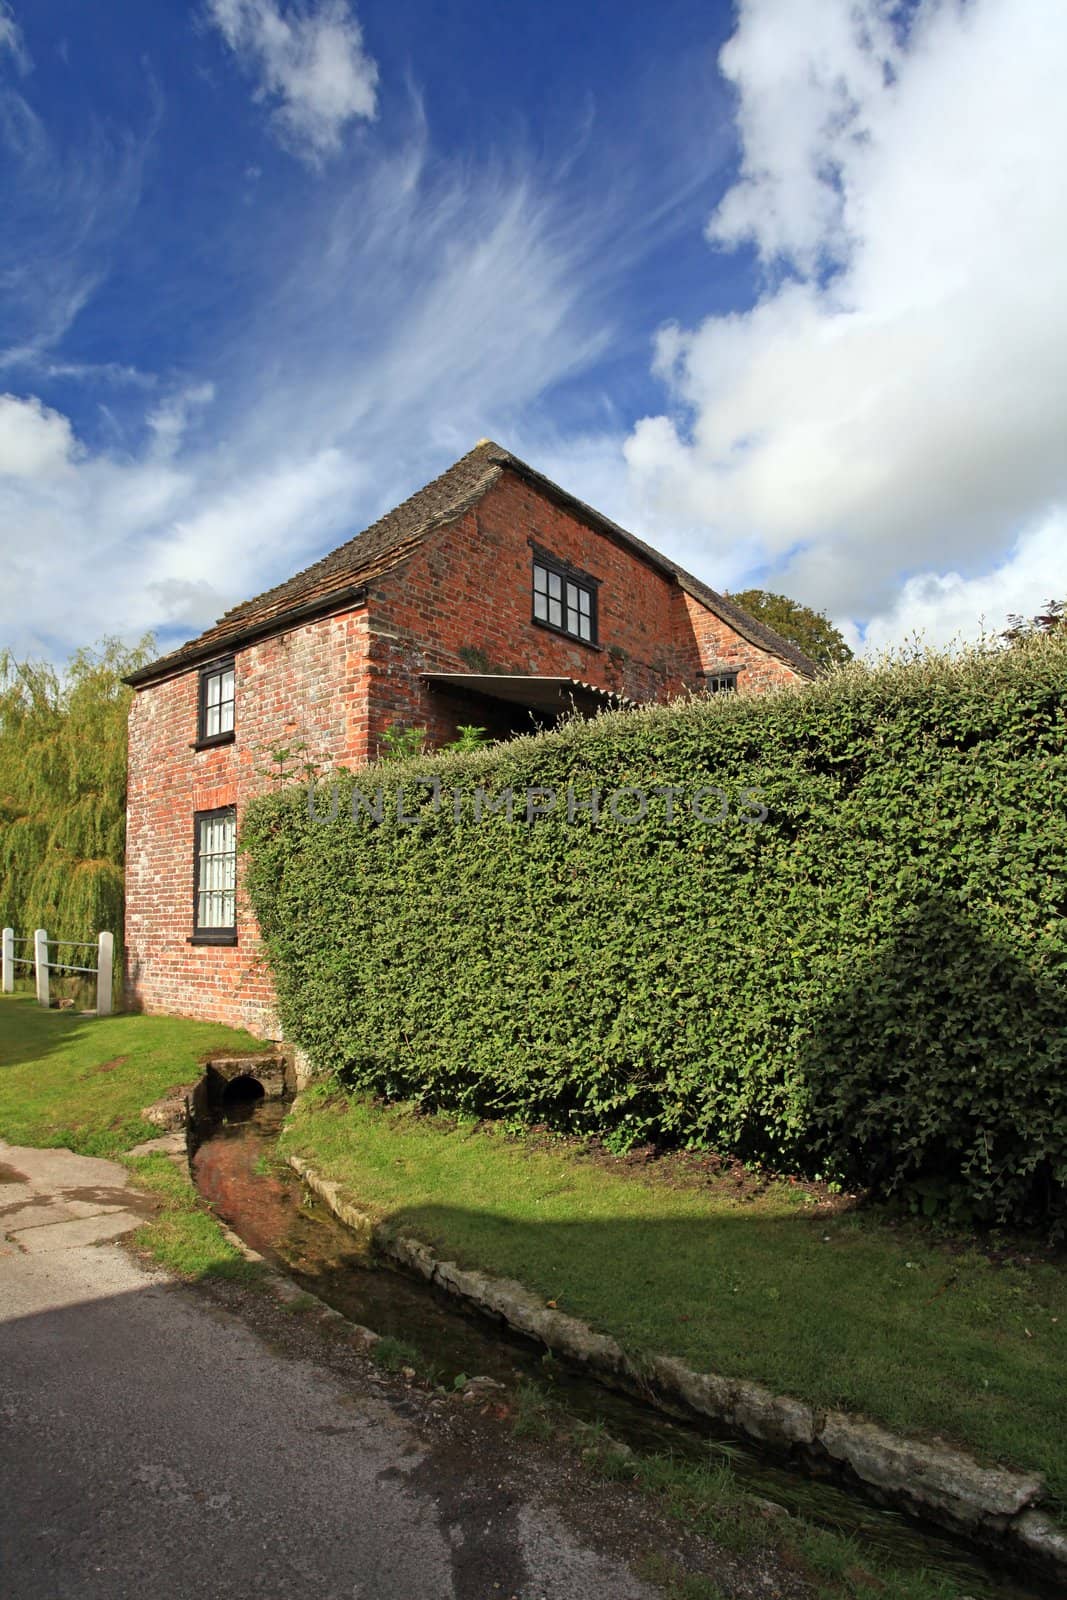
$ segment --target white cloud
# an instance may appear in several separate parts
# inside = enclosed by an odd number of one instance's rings
[[[987,573],[967,580],[957,572],[921,574],[908,579],[887,610],[872,618],[865,632],[864,647],[873,652],[890,649],[912,633],[934,646],[988,634],[999,635],[1009,614],[1032,616],[1046,601],[1067,597],[1067,510],[1061,508],[1044,516],[1020,535],[1007,557]]]
[[[344,127],[354,118],[374,120],[377,110],[378,65],[364,50],[362,29],[345,0],[296,0],[287,7],[270,0],[207,0],[209,15],[241,62],[259,78],[259,95],[275,103],[274,120],[284,141],[297,153],[316,163],[339,148]]]
[[[73,431],[68,420],[33,397],[24,400],[10,394],[0,394],[0,479],[50,479],[68,470],[76,453]]]
[[[25,72],[30,69],[31,63],[22,34],[11,6],[4,0],[0,0],[0,56],[5,51],[9,51],[13,57],[19,70]]]
[[[753,246],[766,274],[765,291],[751,310],[660,333],[656,370],[671,388],[672,412],[639,422],[626,446],[633,490],[657,526],[702,534],[702,568],[735,580],[738,550],[777,587],[848,620],[904,627],[920,618],[938,634],[988,595],[992,625],[1003,614],[990,571],[1011,571],[1014,609],[1034,609],[1067,575],[1054,547],[1030,532],[1050,506],[1067,504],[1063,419],[1067,413],[1067,299],[1062,290],[1066,254],[1067,12],[1057,0],[919,0],[907,29],[892,0],[742,0],[737,28],[719,63],[736,88],[742,171],[709,222],[709,238],[718,248]],[[1022,552],[1040,549],[1052,566],[1045,575]]]
[[[331,449],[249,472],[230,487],[220,487],[188,515],[176,518],[156,543],[142,570],[144,584],[159,621],[168,624],[194,623],[208,612],[219,613],[241,594],[264,551],[283,550],[297,528],[322,527],[351,498],[360,478],[357,467],[342,451]],[[300,569],[299,557],[292,560],[293,571]],[[263,587],[261,582],[253,584],[250,593]]]
[[[0,558],[9,581],[0,586],[0,640],[20,654],[55,655],[109,632],[134,637],[153,627],[166,647],[208,626],[224,609],[284,579],[366,525],[486,434],[513,439],[517,423],[551,384],[582,369],[603,347],[587,296],[600,252],[603,220],[588,203],[565,205],[527,170],[480,169],[430,158],[420,130],[400,149],[370,152],[358,175],[358,204],[353,200],[353,179],[307,187],[281,239],[271,210],[249,215],[238,317],[201,369],[149,385],[108,383],[117,400],[113,429],[81,449],[69,422],[28,395],[11,403],[40,446],[38,476],[0,477]],[[28,384],[56,362],[19,367]],[[272,248],[260,248],[256,226],[264,227]]]
[[[162,458],[171,458],[180,447],[192,414],[208,406],[214,398],[215,388],[211,382],[191,385],[164,399],[146,418],[146,424],[153,437],[155,455]]]

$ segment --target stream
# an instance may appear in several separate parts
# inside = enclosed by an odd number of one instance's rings
[[[640,1453],[661,1453],[702,1463],[727,1461],[745,1491],[774,1502],[816,1524],[849,1535],[898,1565],[951,1576],[973,1600],[1053,1600],[1059,1588],[1001,1570],[963,1541],[866,1500],[861,1494],[807,1475],[760,1453],[757,1447],[705,1428],[692,1418],[674,1420],[642,1401],[608,1388],[529,1341],[377,1255],[364,1253],[358,1240],[277,1158],[275,1145],[288,1109],[287,1102],[272,1099],[235,1103],[199,1131],[191,1168],[196,1188],[219,1216],[247,1243],[306,1290],[353,1321],[410,1345],[434,1363],[437,1380],[447,1387],[458,1374],[485,1375],[512,1387],[521,1378],[538,1384],[570,1413],[587,1422],[602,1421],[608,1433]]]

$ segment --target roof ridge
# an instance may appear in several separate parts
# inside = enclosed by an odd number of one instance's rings
[[[814,663],[789,641],[702,582],[672,560],[535,469],[492,439],[482,439],[467,453],[368,526],[287,579],[230,609],[203,633],[133,674],[129,681],[138,684],[231,649],[253,628],[262,633],[289,617],[335,607],[343,595],[353,604],[360,579],[371,580],[399,564],[431,529],[456,519],[481,498],[507,468],[672,578],[686,591],[750,642],[786,661],[804,676],[814,676],[818,670]]]
[[[398,518],[418,501],[427,497],[474,457],[485,453],[486,445],[499,452],[503,449],[490,440],[483,440],[431,480],[414,491],[402,501],[384,512],[370,524],[306,567],[299,570],[281,583],[224,612],[219,622],[246,613],[280,590],[333,565],[335,560],[359,541],[380,531],[386,523]],[[406,537],[414,537],[418,530],[414,528]]]

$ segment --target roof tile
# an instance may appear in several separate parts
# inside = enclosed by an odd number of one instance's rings
[[[675,578],[684,589],[751,642],[782,659],[805,676],[814,676],[817,667],[796,647],[654,549],[566,491],[492,441],[483,440],[439,476],[348,541],[286,581],[227,611],[212,628],[130,676],[129,681],[138,687],[226,651],[284,621],[354,600],[352,591],[405,560],[431,529],[456,519],[477,503],[508,469],[575,512],[591,526],[634,550],[659,570]]]

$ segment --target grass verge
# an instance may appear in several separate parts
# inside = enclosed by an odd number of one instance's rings
[[[41,1009],[31,997],[0,997],[0,1135],[13,1144],[69,1148],[81,1154],[115,1157],[160,1131],[140,1117],[140,1110],[175,1086],[197,1079],[202,1058],[212,1050],[245,1051],[258,1046],[250,1035],[218,1025],[167,1017],[128,1015],[99,1018]],[[200,1204],[188,1175],[162,1154],[125,1159],[139,1188],[154,1193],[160,1206],[156,1216],[137,1231],[133,1241],[171,1270],[189,1279],[223,1276],[252,1282],[260,1270],[227,1241],[217,1220]]]
[[[250,1261],[227,1240],[217,1219],[202,1205],[186,1172],[162,1153],[124,1159],[140,1189],[153,1193],[159,1204],[158,1214],[134,1233],[134,1243],[172,1271],[185,1278],[194,1280],[222,1277],[252,1283],[262,1274],[261,1264]]]
[[[699,1369],[752,1379],[815,1404],[862,1413],[900,1433],[943,1437],[988,1460],[1045,1473],[1054,1504],[1067,1504],[1067,1437],[1059,1422],[1067,1359],[1067,1275],[1063,1262],[1019,1253],[998,1260],[972,1243],[871,1213],[824,1214],[794,1184],[774,1182],[740,1199],[733,1181],[667,1184],[628,1168],[615,1170],[561,1142],[514,1140],[493,1129],[466,1127],[321,1093],[303,1101],[283,1143],[364,1204],[466,1266],[518,1279],[568,1312],[617,1337],[629,1351],[672,1353]]]
[[[31,997],[5,996],[0,997],[0,1135],[13,1144],[69,1148],[81,1154],[112,1157],[159,1132],[141,1118],[140,1111],[174,1087],[194,1081],[200,1075],[202,1059],[214,1049],[238,1053],[262,1047],[250,1034],[217,1024],[170,1017],[121,1014],[105,1018],[41,1009]]]

